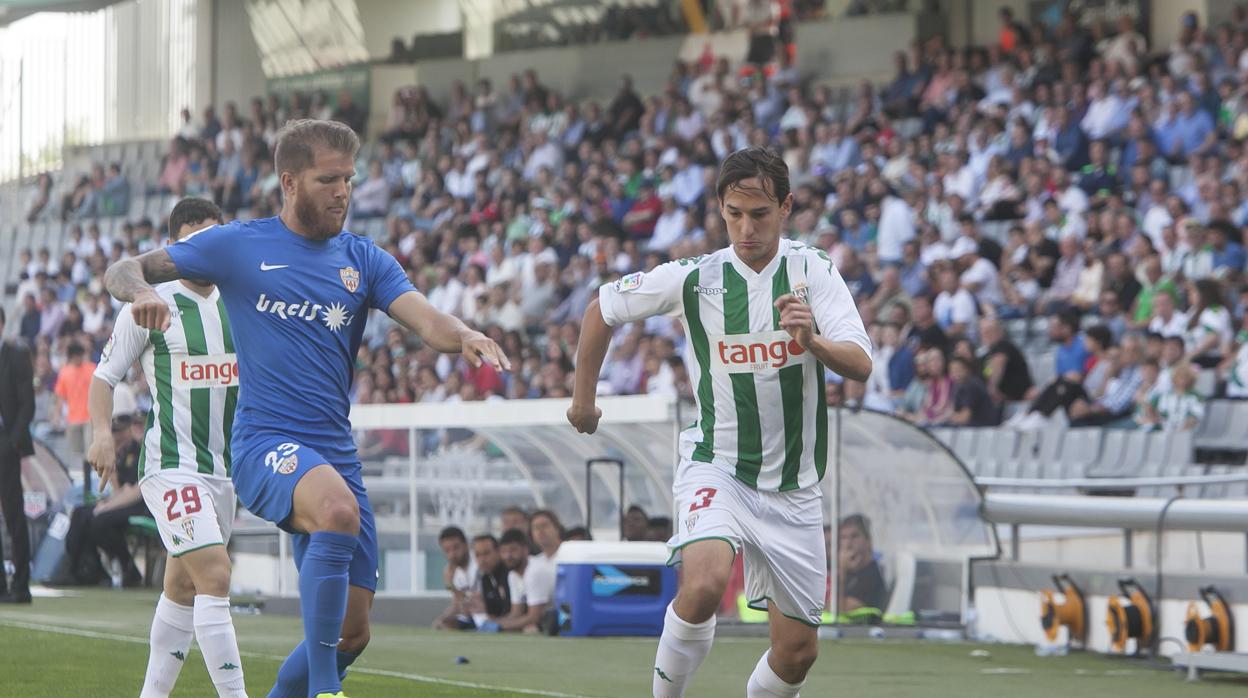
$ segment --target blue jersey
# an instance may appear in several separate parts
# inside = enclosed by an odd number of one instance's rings
[[[240,390],[233,430],[235,443],[266,431],[287,435],[310,447],[336,465],[357,461],[349,423],[349,395],[355,359],[370,307],[385,311],[403,293],[415,290],[397,261],[368,238],[344,232],[326,241],[312,241],[289,230],[278,217],[211,227],[167,247],[167,251],[183,277],[216,283],[227,310],[239,364]]]

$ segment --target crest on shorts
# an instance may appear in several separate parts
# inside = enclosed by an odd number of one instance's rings
[[[276,472],[284,475],[293,473],[297,469],[298,459],[297,454],[292,454],[280,460],[277,465]]]
[[[687,532],[691,533],[695,526],[698,520],[698,514],[692,514],[685,520],[686,528]]]
[[[181,527],[189,540],[194,540],[194,519],[188,518],[183,518],[181,525]]]
[[[809,290],[807,284],[803,283],[797,283],[792,286],[792,293],[798,300],[805,304],[809,304]]]
[[[48,500],[47,493],[43,492],[25,492],[23,495],[23,511],[28,518],[34,519],[43,515],[48,509]]]
[[[358,271],[352,267],[348,266],[339,270],[341,280],[348,291],[353,293],[358,289],[359,285],[360,276]]]

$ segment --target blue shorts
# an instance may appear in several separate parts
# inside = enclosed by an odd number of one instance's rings
[[[379,554],[374,516],[362,480],[362,468],[359,462],[344,464],[332,463],[311,448],[290,437],[269,433],[248,436],[233,442],[232,478],[238,498],[251,512],[292,534],[293,552],[297,569],[301,568],[303,558],[309,543],[309,535],[292,529],[289,520],[292,514],[294,489],[305,473],[322,464],[331,464],[343,478],[358,501],[360,517],[359,545],[349,568],[349,584],[375,592],[377,586]]]

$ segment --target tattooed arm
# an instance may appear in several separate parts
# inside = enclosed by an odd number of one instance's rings
[[[135,322],[141,327],[162,331],[168,328],[170,320],[169,308],[154,290],[151,284],[182,278],[178,269],[165,249],[156,249],[134,258],[121,260],[111,265],[106,272],[104,281],[107,289],[118,300],[132,303],[131,309]]]

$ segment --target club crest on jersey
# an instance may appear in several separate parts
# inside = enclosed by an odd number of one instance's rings
[[[296,452],[299,448],[299,444],[289,443],[283,443],[278,448],[267,453],[265,457],[265,464],[272,469],[274,474],[288,475],[296,471],[298,464],[298,458]]]
[[[345,287],[349,292],[353,293],[358,289],[359,285],[360,276],[358,271],[352,267],[340,268],[340,277]]]
[[[808,286],[804,283],[800,283],[792,285],[792,293],[798,300],[805,304],[809,304],[809,291]]]

